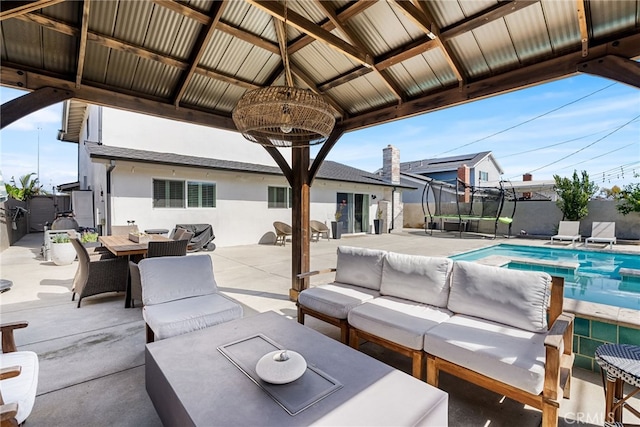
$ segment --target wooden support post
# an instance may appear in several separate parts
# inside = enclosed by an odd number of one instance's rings
[[[299,293],[305,289],[308,278],[299,279],[296,275],[309,271],[310,265],[310,229],[309,224],[310,216],[309,212],[310,202],[310,188],[309,177],[310,151],[309,147],[296,147],[292,149],[292,203],[292,287],[290,290],[290,299],[296,301]]]

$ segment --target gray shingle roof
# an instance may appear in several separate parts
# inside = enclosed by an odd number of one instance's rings
[[[484,152],[473,153],[440,158],[426,159],[415,161],[401,163],[400,167],[402,172],[409,172],[417,174],[423,174],[447,171],[456,170],[462,165],[465,164],[470,168],[474,167],[483,159],[492,154],[489,150]]]
[[[91,158],[112,160],[121,160],[162,165],[183,166],[198,168],[233,171],[273,175],[283,175],[278,167],[265,165],[176,154],[109,146],[94,144],[87,144],[86,146]],[[328,180],[393,187],[393,184],[374,174],[336,162],[324,160],[316,178]],[[401,185],[394,185],[399,188],[408,188]]]

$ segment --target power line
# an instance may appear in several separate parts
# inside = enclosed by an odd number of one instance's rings
[[[557,163],[578,153],[592,146],[625,127],[640,117],[640,114],[631,120],[625,123],[602,137],[591,143],[557,160],[540,167],[533,170],[529,171],[529,173],[535,172]]]
[[[556,108],[534,117],[502,130],[481,138],[454,148],[450,150],[444,151],[434,156],[437,157],[443,154],[446,154],[482,141],[511,130],[520,126],[531,122],[537,119],[557,111],[563,108],[576,103],[599,92],[603,91],[607,89],[612,86],[616,85],[618,83],[613,83],[602,88],[588,94],[582,97],[560,106]]]
[[[610,154],[621,150],[628,147],[637,145],[639,144],[635,142],[633,143],[632,143],[616,149],[591,158],[560,169],[558,170],[564,170],[575,167],[575,166],[592,161],[593,160],[603,157]]]
[[[610,130],[615,129],[615,127],[610,127],[610,128],[571,139],[556,143],[551,144],[546,146],[538,147],[528,150],[501,156],[501,158],[507,158],[529,153],[541,150],[558,146],[572,142],[582,139],[590,137],[606,132]],[[633,120],[634,122],[638,120]]]

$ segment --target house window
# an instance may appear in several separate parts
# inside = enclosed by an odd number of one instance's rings
[[[290,188],[286,187],[274,187],[268,186],[268,208],[290,208],[292,205],[292,193]]]
[[[488,181],[489,177],[488,172],[479,171],[479,180],[482,181]]]
[[[190,208],[211,208],[216,207],[216,186],[214,183],[200,182],[187,182],[187,206]]]
[[[185,208],[185,188],[184,181],[166,180],[153,179],[153,208]]]

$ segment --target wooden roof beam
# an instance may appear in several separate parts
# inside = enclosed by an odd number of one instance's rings
[[[181,108],[177,108],[168,100],[153,96],[143,97],[135,93],[123,93],[122,89],[99,84],[94,82],[87,82],[76,89],[75,82],[70,81],[63,76],[42,75],[37,72],[24,69],[9,63],[4,63],[0,71],[0,83],[25,90],[36,90],[46,87],[51,87],[59,91],[72,92],[71,97],[87,103],[121,109],[134,112],[196,124],[228,130],[237,131],[230,114],[213,114],[194,107],[182,105]]]
[[[470,31],[494,20],[499,19],[507,15],[539,1],[540,0],[522,1],[516,1],[514,0],[495,6],[472,17],[465,19],[442,30],[439,37],[443,41],[456,36],[466,31]],[[381,71],[385,69],[428,51],[441,46],[440,42],[426,35],[424,37],[402,46],[375,59],[374,66],[376,69]],[[337,86],[344,84],[367,73],[360,66],[342,75],[318,85],[321,91],[325,91]]]
[[[322,42],[341,53],[349,57],[353,60],[368,66],[373,66],[373,58],[355,47],[310,21],[294,11],[289,10],[287,13],[287,25],[290,25]],[[256,0],[246,0],[247,2],[272,16],[277,19],[284,21],[284,5],[272,1]]]
[[[376,0],[359,0],[350,4],[344,9],[337,13],[338,20],[342,23],[344,23],[353,17],[361,13],[368,8],[376,4]],[[289,47],[289,51],[291,54],[301,49],[316,40],[308,35],[303,35],[302,37],[292,43]],[[329,19],[320,25],[325,31],[331,31],[336,28],[333,22]]]
[[[316,93],[323,96],[324,98],[339,115],[344,118],[345,116],[345,112],[343,108],[331,97],[324,93],[320,91],[313,81],[303,72],[299,68],[292,64],[290,64],[292,73],[296,75],[299,79],[303,81],[306,86],[311,90]]]
[[[583,57],[587,57],[589,48],[589,28],[587,16],[587,5],[585,0],[576,0],[577,14],[577,18],[579,26],[581,36],[582,54]]]
[[[491,76],[466,84],[462,88],[453,87],[415,98],[400,105],[387,106],[345,119],[342,124],[347,132],[445,108],[535,85],[576,74],[578,72],[588,72],[591,67],[593,73],[635,86],[640,84],[640,65],[631,59],[640,56],[640,32],[599,45],[590,47],[590,62],[584,63],[581,52],[571,52],[545,61],[533,63],[514,70]]]
[[[80,86],[82,79],[86,50],[87,39],[89,19],[90,4],[90,0],[84,0],[83,5],[81,21],[80,33],[78,51],[77,65],[76,76],[76,86]]]
[[[158,62],[181,70],[185,70],[190,66],[187,62],[174,57],[117,39],[109,36],[87,31],[87,40],[101,45],[105,47],[130,53],[152,61]],[[78,28],[72,26],[64,22],[47,17],[41,14],[31,13],[15,18],[28,22],[32,22],[54,31],[74,37],[79,37],[81,32]],[[259,86],[250,81],[244,80],[237,77],[228,75],[199,65],[195,70],[195,73],[212,78],[247,89],[255,89]]]
[[[357,35],[348,27],[342,24],[336,14],[326,3],[319,0],[315,0],[317,6],[326,14],[337,29],[341,32],[349,39],[351,43],[369,56],[373,57],[372,53],[368,51]],[[387,87],[396,99],[402,101],[404,98],[402,89],[386,74],[380,70],[373,64],[372,69]]]
[[[26,1],[3,1],[0,4],[0,21],[11,18],[14,18],[36,10],[44,8],[60,3],[66,0],[48,0]]]
[[[238,38],[248,43],[253,44],[275,54],[279,54],[278,46],[270,41],[259,36],[242,30],[220,19],[216,29]],[[158,5],[164,7],[198,22],[203,25],[208,25],[211,20],[211,17],[185,4],[170,0],[150,0]]]
[[[440,37],[446,40],[471,31],[484,25],[518,11],[531,5],[539,2],[541,0],[512,0],[510,1],[502,1],[491,7],[476,14],[466,18],[449,26],[440,29]]]
[[[225,9],[227,4],[227,0],[214,2],[210,19],[208,23],[200,32],[197,40],[191,54],[188,67],[181,77],[181,79],[177,86],[177,90],[174,97],[174,105],[178,106],[193,76],[197,69],[199,63],[212,37],[221,16]]]
[[[402,12],[431,38],[437,41],[445,58],[461,86],[465,80],[462,72],[463,68],[452,52],[443,42],[440,36],[440,31],[433,18],[428,12],[423,2],[420,1],[421,9],[417,8],[414,4],[407,0],[394,0],[394,2]]]

